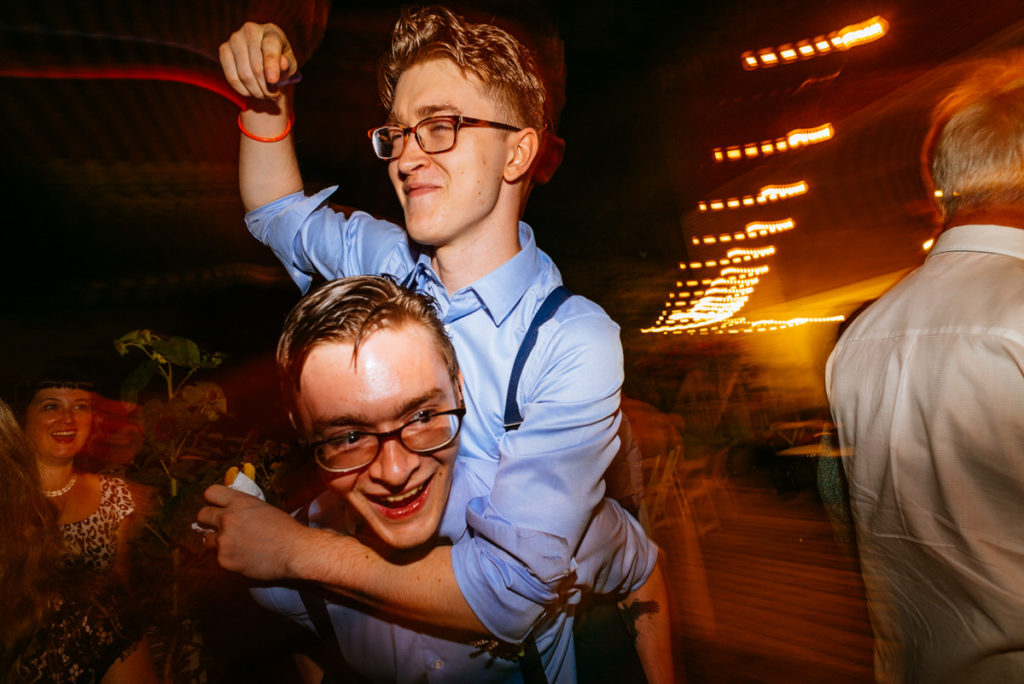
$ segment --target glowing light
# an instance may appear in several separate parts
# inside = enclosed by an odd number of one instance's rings
[[[721,210],[725,208],[733,209],[782,200],[807,193],[809,188],[806,181],[801,180],[790,184],[762,186],[757,195],[745,195],[739,198],[715,199],[698,202],[698,210],[702,212]]]
[[[826,141],[834,137],[834,129],[831,123],[825,123],[816,127],[811,128],[795,129],[786,134],[786,138],[779,138],[774,141],[774,152],[782,152]],[[759,156],[759,146],[767,144],[772,141],[761,143],[752,142],[741,145],[736,145],[725,148],[723,154],[723,148],[714,148],[713,155],[716,161],[738,161],[744,158],[751,158]]]
[[[889,25],[887,21],[879,15],[860,23],[845,27],[838,32],[843,44],[846,49],[878,40],[888,32]]]
[[[799,147],[819,143],[832,138],[834,135],[834,130],[831,123],[826,123],[817,127],[805,129],[795,129],[787,134],[787,140],[790,148]]]
[[[791,63],[827,54],[835,50],[846,50],[878,40],[887,34],[889,27],[888,21],[879,15],[866,20],[823,35],[816,36],[812,39],[804,39],[791,43],[787,43],[774,47],[769,47],[756,51],[749,50],[741,53],[741,64],[745,70],[773,67],[781,63]]]
[[[776,250],[774,246],[768,246],[761,248],[733,248],[727,252],[727,256],[731,258],[740,257],[749,257],[753,259],[758,259],[775,254]]]
[[[924,242],[922,246],[924,251],[928,251],[934,246],[935,240],[933,239],[928,239],[928,240]]]
[[[846,319],[843,315],[810,317],[798,317],[782,320],[766,319],[750,321],[743,317],[732,317],[720,320],[710,321],[704,324],[698,325],[683,322],[672,324],[655,326],[651,328],[642,329],[642,333],[665,333],[672,332],[676,333],[685,332],[689,334],[734,334],[779,331],[810,324],[837,323]],[[685,319],[681,317],[672,320],[682,321]]]
[[[944,196],[942,190],[940,189],[936,189],[933,194],[936,198],[940,198]]]
[[[794,228],[795,224],[792,217],[784,220],[772,222],[753,222],[746,224],[745,229],[748,236],[755,234],[762,236],[790,230]]]

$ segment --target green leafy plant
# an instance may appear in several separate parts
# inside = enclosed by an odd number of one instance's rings
[[[256,466],[257,478],[270,501],[276,500],[273,475],[288,449],[278,442],[260,440],[252,429],[237,435],[223,428],[223,419],[229,416],[226,395],[218,383],[196,379],[197,372],[217,370],[226,358],[224,354],[205,351],[189,338],[167,336],[145,329],[132,331],[115,340],[114,347],[121,356],[139,352],[146,358],[128,375],[122,386],[122,401],[140,404],[144,443],[127,474],[133,480],[152,489],[153,500],[144,535],[137,548],[143,570],[135,584],[140,587],[154,622],[152,641],[166,681],[199,681],[205,668],[201,629],[192,615],[211,591],[209,578],[218,574],[210,554],[203,554],[198,535],[192,528],[205,488],[221,479],[228,467],[246,462]]]

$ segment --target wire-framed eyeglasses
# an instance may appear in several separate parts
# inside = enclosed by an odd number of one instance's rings
[[[344,474],[360,470],[370,465],[380,453],[381,446],[386,439],[395,438],[409,451],[420,454],[434,452],[451,444],[458,436],[466,409],[461,407],[441,412],[422,411],[408,422],[392,431],[380,433],[367,431],[348,430],[319,441],[306,444],[306,448],[312,450],[317,463],[322,469],[335,474]]]
[[[380,159],[389,160],[399,157],[403,152],[406,140],[410,134],[414,135],[420,148],[427,154],[437,154],[449,151],[455,147],[459,129],[465,127],[486,127],[509,131],[521,131],[521,128],[507,124],[457,115],[431,116],[410,127],[382,126],[368,131],[375,153]]]

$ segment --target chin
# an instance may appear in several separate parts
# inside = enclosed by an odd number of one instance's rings
[[[417,520],[401,526],[396,526],[390,523],[378,521],[375,532],[388,547],[398,550],[406,551],[426,545],[434,539],[440,521]]]

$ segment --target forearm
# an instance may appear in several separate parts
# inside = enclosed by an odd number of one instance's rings
[[[636,632],[635,646],[649,684],[671,684],[676,681],[672,649],[671,628],[668,590],[662,570],[664,554],[660,554],[658,562],[646,583],[621,601],[619,607],[626,619],[631,621]]]
[[[466,601],[458,587],[452,567],[450,547],[440,545],[412,562],[398,563],[390,561],[356,539],[324,530],[307,528],[310,533],[299,551],[291,556],[288,565],[288,573],[292,578],[318,582],[330,590],[395,615],[437,626],[483,634],[488,633]]]
[[[275,142],[261,142],[240,133],[239,164],[239,182],[242,201],[246,211],[250,211],[289,194],[303,190],[303,183],[290,133],[282,139]],[[293,96],[289,92],[272,102],[257,102],[253,108],[241,112],[241,125],[252,135],[264,138],[275,138],[288,128]]]

